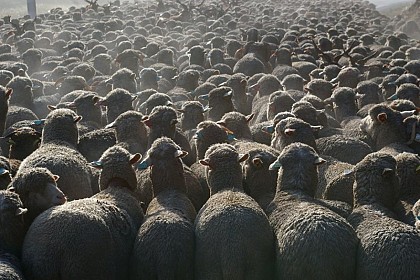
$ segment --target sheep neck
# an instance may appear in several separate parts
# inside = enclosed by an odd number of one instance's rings
[[[291,168],[281,168],[279,171],[277,182],[276,197],[283,191],[298,191],[303,193],[314,198],[318,182],[318,173],[316,167],[307,168],[298,162]]]
[[[187,191],[182,162],[180,159],[176,159],[175,162],[171,161],[154,163],[151,169],[150,176],[152,181],[154,197],[156,197],[160,193],[166,190],[177,190],[182,193],[186,194]]]
[[[231,190],[235,189],[243,191],[242,178],[242,173],[240,164],[238,162],[237,166],[220,166],[219,168],[210,170],[207,171],[207,180],[210,190],[210,196],[223,190]]]

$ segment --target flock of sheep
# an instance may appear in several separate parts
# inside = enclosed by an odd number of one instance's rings
[[[73,7],[66,11],[56,8],[33,19],[4,17],[0,22],[0,162],[0,279],[16,280],[173,279],[255,280],[260,279],[420,279],[420,42],[394,30],[394,21],[382,15],[367,1],[314,0],[240,1],[163,1],[111,2],[102,6],[93,0],[80,8]]]

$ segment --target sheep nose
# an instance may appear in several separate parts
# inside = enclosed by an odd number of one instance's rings
[[[57,195],[56,200],[57,198],[57,205],[59,205],[63,204],[67,202],[67,199],[65,195]]]

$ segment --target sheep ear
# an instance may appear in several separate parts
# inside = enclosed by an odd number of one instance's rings
[[[296,129],[295,129],[288,128],[284,130],[284,134],[288,136],[291,136],[295,133]]]
[[[116,126],[115,122],[116,121],[112,122],[106,125],[105,128],[115,128]]]
[[[73,120],[74,120],[74,123],[77,123],[82,120],[82,116],[78,115],[76,116],[75,116]]]
[[[315,160],[314,164],[316,165],[320,165],[325,163],[326,161],[326,160],[320,157],[317,157]]]
[[[144,124],[150,128],[151,126],[152,128],[152,122],[149,118],[148,116],[144,116],[142,120]]]
[[[95,168],[98,169],[102,169],[103,165],[104,164],[100,161],[94,161],[89,164],[90,166]]]
[[[238,158],[238,162],[242,162],[245,161],[249,158],[249,154],[239,154]]]
[[[225,121],[219,120],[221,121],[217,121],[216,123],[221,126],[225,128],[226,128],[226,124]]]
[[[10,187],[6,190],[8,191],[16,193],[16,189],[14,187]]]
[[[231,90],[227,92],[222,96],[224,97],[229,98],[233,97],[232,96],[233,91]]]
[[[349,175],[353,174],[354,172],[354,170],[352,169],[347,169],[343,171],[342,175],[346,176]]]
[[[410,111],[403,111],[399,113],[403,116],[404,119],[414,115],[416,112],[416,110],[412,110]]]
[[[132,165],[136,163],[141,160],[142,157],[141,154],[135,153],[137,154],[132,155],[129,161],[130,164]]]
[[[386,122],[387,120],[387,114],[385,113],[381,113],[377,115],[377,120],[382,123]]]
[[[177,158],[182,158],[188,155],[188,152],[181,150],[177,150],[174,155],[176,159]]]
[[[253,165],[257,167],[261,167],[263,164],[262,160],[259,158],[254,158],[252,161]]]
[[[20,207],[16,210],[15,215],[18,216],[22,215],[28,212],[28,209],[26,208],[22,208]]]
[[[394,173],[393,169],[389,168],[384,168],[382,172],[383,177],[384,176],[388,176],[393,174]]]
[[[251,114],[247,116],[246,115],[246,120],[248,124],[253,118],[255,114]]]
[[[53,178],[56,183],[60,178],[61,177],[57,175],[53,175]]]
[[[6,98],[9,98],[13,92],[13,89],[12,88],[8,88],[6,92],[5,91]]]
[[[199,160],[199,162],[201,165],[210,167],[209,160],[208,158],[204,158],[206,159]]]
[[[313,132],[317,132],[322,129],[322,126],[311,126],[311,127],[313,131]]]
[[[57,107],[53,105],[47,105],[47,108],[51,111],[53,111],[57,109]]]

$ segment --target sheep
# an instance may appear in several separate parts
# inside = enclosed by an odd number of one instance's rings
[[[267,211],[271,225],[277,238],[276,249],[276,270],[278,278],[303,279],[354,279],[356,270],[356,257],[358,240],[354,231],[348,222],[337,214],[329,210],[314,197],[317,186],[317,165],[321,164],[326,161],[319,157],[315,150],[306,144],[294,143],[286,147],[275,162],[270,165],[270,169],[279,169],[278,173],[276,194]]]
[[[6,123],[6,119],[9,106],[9,101],[10,97],[13,92],[13,89],[7,89],[2,86],[0,86],[0,130],[0,134],[3,135],[5,129]]]
[[[412,212],[416,220],[415,223],[415,227],[416,225],[417,230],[420,230],[420,202],[419,202],[420,200],[418,200],[415,204],[412,210]]]
[[[76,124],[82,118],[69,109],[56,109],[49,114],[46,119],[40,147],[34,152],[26,158],[22,162],[17,173],[24,172],[25,168],[40,167],[45,167],[61,178],[58,184],[59,189],[64,192],[68,199],[72,200],[91,196],[93,194],[91,186],[91,173],[86,160],[77,150],[78,132]]]
[[[133,195],[136,185],[136,179],[134,170],[132,166],[142,157],[138,154],[131,155],[121,147],[115,146],[108,149],[98,161],[92,162],[93,167],[101,168],[99,183],[101,191],[92,197],[73,201],[64,204],[47,210],[37,217],[29,229],[23,244],[22,259],[25,275],[31,279],[60,279],[61,275],[73,279],[128,279],[130,256],[137,231],[143,219],[143,213],[140,203]]]
[[[153,186],[153,198],[147,209],[144,221],[139,230],[134,245],[130,263],[131,268],[130,279],[156,278],[169,279],[194,279],[194,229],[193,224],[196,214],[195,209],[188,197],[182,162],[180,158],[187,154],[169,138],[163,137],[156,140],[148,151],[146,159],[140,164],[142,169],[150,166],[150,175]]]
[[[14,77],[14,76],[13,72],[6,70],[0,70],[0,85],[2,86],[6,86]]]
[[[33,94],[32,89],[33,85],[31,80],[28,78],[24,77],[16,76],[6,85],[7,88],[11,88],[14,92],[15,94],[11,95],[10,98],[10,105],[18,106],[30,109],[33,109]]]
[[[420,265],[420,256],[417,249],[420,245],[420,234],[412,227],[394,219],[394,215],[391,210],[398,198],[399,188],[396,173],[396,160],[390,155],[378,152],[369,155],[354,167],[355,181],[353,188],[354,194],[354,209],[348,220],[355,230],[360,241],[358,246],[357,263],[357,279],[415,279],[418,275],[418,265]]]
[[[114,91],[116,89],[124,89],[128,91],[130,93],[136,93],[137,91],[137,87],[135,77],[136,79],[136,74],[130,70],[126,68],[121,68],[123,69],[120,69],[112,75],[111,80]]]
[[[239,155],[233,146],[226,144],[215,144],[208,149],[204,159],[199,162],[206,166],[206,176],[211,192],[210,198],[197,214],[195,225],[196,248],[195,253],[195,279],[207,279],[215,277],[219,279],[272,279],[273,275],[274,251],[274,239],[267,217],[259,206],[254,200],[244,193],[242,183],[242,174],[240,162],[246,160],[248,155]],[[210,259],[215,261],[209,263]]]
[[[116,138],[115,134],[114,129],[108,128],[102,128],[104,129],[99,129],[92,131],[80,136],[78,144],[78,149],[83,156],[90,162],[95,160],[99,158],[107,149],[116,144]]]
[[[126,49],[117,55],[116,59],[116,62],[120,64],[120,68],[125,68],[130,70],[134,73],[139,73],[139,64],[143,64],[144,55],[140,52],[135,50],[130,49]]]
[[[0,157],[0,190],[5,190],[11,182],[12,179],[11,174],[11,167],[8,158],[1,156]]]
[[[207,96],[199,96],[203,99],[208,99],[208,115],[207,119],[213,121],[217,121],[221,119],[225,113],[231,112],[236,110],[232,102],[232,89],[228,87],[219,87],[210,91]]]
[[[142,121],[144,116],[140,113],[135,111],[128,111],[121,114],[117,117],[115,121],[107,125],[107,128],[115,128],[115,132],[117,143],[120,146],[124,148],[131,153],[136,153],[145,154],[147,148],[148,140],[148,132],[146,126]]]
[[[394,157],[397,162],[396,170],[400,185],[400,192],[398,204],[394,205],[393,209],[397,216],[398,220],[403,222],[414,226],[415,222],[415,218],[412,214],[412,209],[416,201],[420,199],[420,189],[418,184],[418,180],[417,170],[420,165],[420,158],[418,155],[409,153],[402,153]]]
[[[80,76],[65,76],[56,81],[57,90],[60,95],[63,96],[66,94],[76,90],[86,90],[90,89],[84,77]]]
[[[253,148],[248,151],[249,157],[243,164],[243,184],[245,192],[254,199],[265,212],[270,203],[273,199],[275,194],[277,182],[277,172],[269,170],[269,166],[277,159],[278,154],[275,154],[265,149],[259,148]]]
[[[351,88],[347,87],[339,87],[333,91],[333,93],[330,98],[323,100],[328,104],[332,105],[334,110],[335,118],[337,121],[343,124],[342,122],[350,120],[355,117],[357,112],[356,101],[356,95],[355,91]]]
[[[396,153],[400,150],[402,151],[413,152],[405,143],[406,139],[405,129],[403,125],[403,119],[413,112],[398,112],[386,105],[382,104],[379,104],[372,107],[369,111],[369,115],[365,117],[360,125],[360,129],[372,138],[374,142],[374,149],[377,151],[390,147],[392,148],[388,152]],[[390,146],[394,144],[394,147]]]
[[[281,151],[288,145],[292,143],[299,142],[309,145],[317,151],[317,146],[314,134],[314,132],[318,130],[318,127],[314,127],[299,119],[291,117],[284,119],[277,123],[275,129],[271,144],[271,146],[279,151]],[[338,175],[347,170],[352,168],[352,165],[327,156],[322,156],[328,161],[320,167],[319,174],[319,179],[316,197],[321,198],[328,183]]]
[[[73,110],[78,114],[82,116],[82,120],[81,124],[88,126],[92,126],[97,128],[101,127],[102,121],[102,113],[100,107],[94,105],[100,100],[100,97],[93,92],[86,91],[84,92],[74,99],[74,101],[67,104],[66,107]]]
[[[310,93],[318,97],[323,100],[324,100],[331,97],[333,89],[333,85],[330,82],[323,79],[314,79],[312,80],[306,84],[305,89]]]
[[[246,116],[241,113],[237,112],[229,112],[225,114],[224,114],[222,118],[217,123],[222,126],[233,132],[236,138],[239,139],[245,139],[252,140],[252,136],[251,131],[249,126],[249,122],[253,119],[253,114]]]
[[[412,101],[416,106],[420,106],[420,88],[415,84],[405,83],[398,87],[394,95],[390,96],[387,100],[394,100],[398,98],[400,99],[404,99]]]
[[[0,215],[1,217],[0,221],[1,225],[0,238],[0,250],[4,251],[20,258],[22,245],[25,236],[25,232],[23,216],[27,211],[23,206],[22,202],[17,194],[13,192],[5,190],[0,190]]]
[[[152,110],[151,114],[143,119],[143,121],[149,128],[148,143],[148,147],[152,146],[151,145],[157,138],[165,136],[172,139],[186,151],[191,154],[182,159],[189,166],[194,163],[195,155],[192,151],[188,141],[186,137],[182,132],[177,129],[176,124],[178,123],[176,111],[172,108],[167,106],[157,106]]]
[[[227,80],[225,84],[221,85],[226,86],[232,88],[232,101],[234,106],[237,110],[243,114],[247,115],[251,113],[250,103],[249,101],[249,97],[246,93],[247,81],[245,76],[241,74],[234,74]]]
[[[238,60],[235,65],[233,69],[233,73],[242,73],[247,76],[251,76],[258,73],[263,73],[272,72],[268,63],[270,55],[270,49],[268,43],[248,42],[242,50],[244,56]]]
[[[194,133],[197,126],[200,122],[204,121],[204,116],[205,110],[200,102],[196,101],[186,101],[178,111],[179,112],[181,113],[180,118],[180,124],[181,128],[191,141],[192,135],[190,134]]]
[[[9,129],[8,133],[3,136],[7,141],[10,146],[8,155],[9,159],[14,159],[22,161],[39,147],[41,140],[41,133],[31,127],[22,127],[15,129]]]
[[[19,280],[23,280],[24,278],[21,267],[21,265],[17,257],[12,254],[7,253],[0,249],[0,279]]]
[[[51,207],[64,204],[67,200],[63,193],[57,187],[56,181],[60,178],[56,175],[53,175],[48,169],[42,168],[32,168],[25,171],[14,177],[8,189],[18,194],[23,204],[28,211],[25,215],[24,219],[25,223],[25,228],[28,229],[33,220],[41,213]]]
[[[130,92],[122,88],[118,88],[111,91],[103,98],[99,100],[96,104],[102,106],[106,106],[106,112],[107,124],[111,123],[121,114],[129,110],[133,110],[133,106],[132,102],[136,97],[131,95]]]
[[[139,100],[138,103],[140,106],[135,107],[137,110],[145,114],[150,114],[154,107],[159,106],[167,106],[172,107],[173,103],[171,97],[166,94],[157,92],[152,94],[143,102],[141,104]]]

